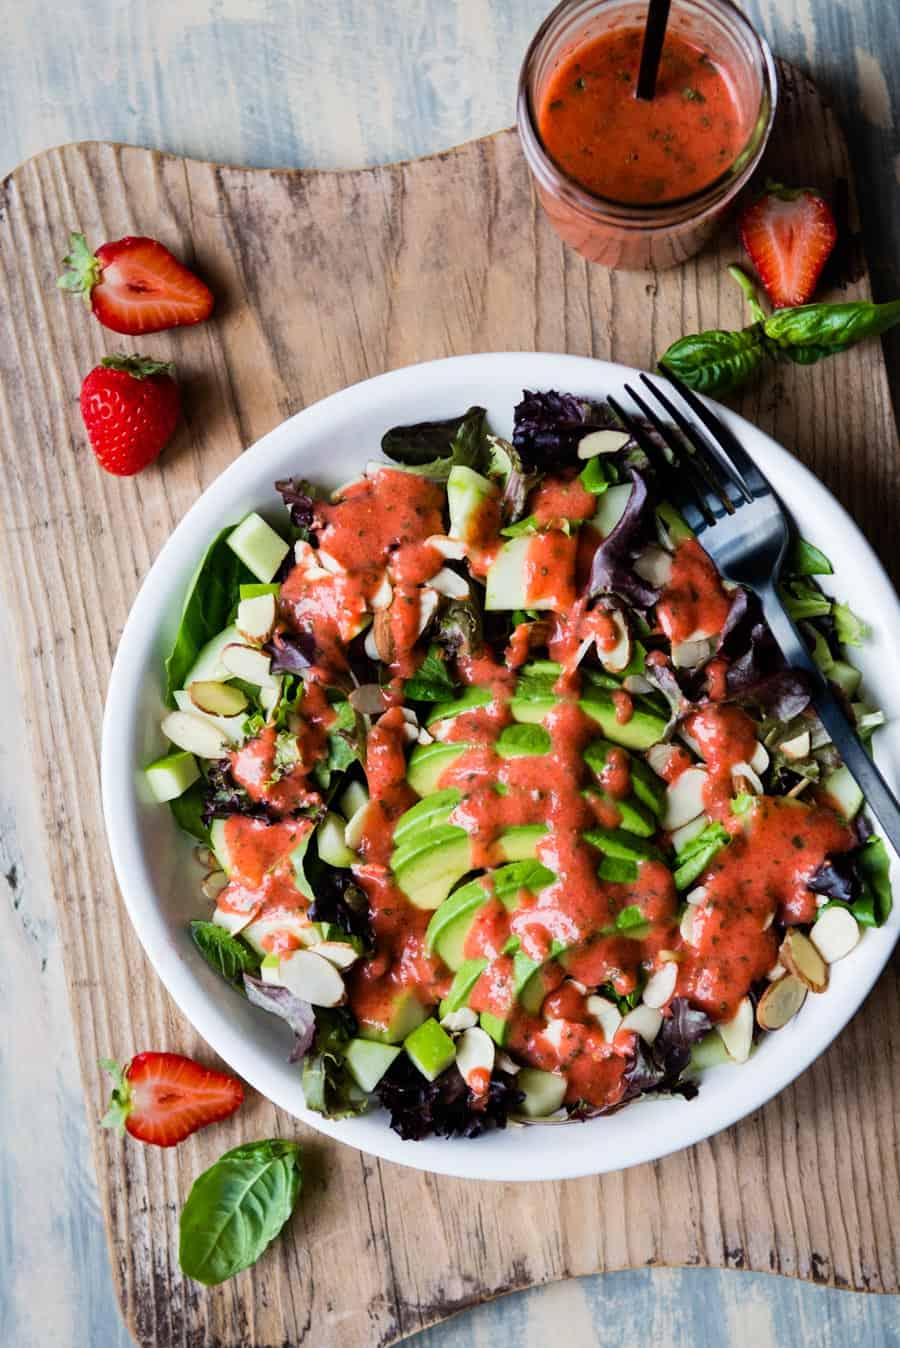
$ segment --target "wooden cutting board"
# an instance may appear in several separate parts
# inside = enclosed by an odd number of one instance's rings
[[[675,272],[627,275],[590,267],[556,241],[536,205],[514,133],[507,131],[419,162],[340,173],[257,171],[198,163],[135,148],[89,142],[44,153],[15,171],[0,188],[2,559],[37,778],[89,1115],[99,1117],[107,1090],[95,1060],[155,1047],[211,1055],[175,1008],[145,960],[117,894],[102,827],[98,761],[103,696],[113,653],[136,589],[176,521],[231,460],[282,419],[343,385],[413,361],[471,351],[505,349],[568,351],[646,366],[683,331],[744,323],[743,304],[723,268],[739,254],[729,228],[713,250]],[[325,1139],[253,1095],[239,1116],[167,1154],[95,1130],[94,1150],[115,1278],[127,1322],[141,1345],[373,1348],[498,1293],[577,1274],[654,1264],[722,1266],[779,1272],[858,1289],[900,1291],[898,1216],[899,1049],[884,1029],[900,1022],[900,986],[893,968],[840,1039],[794,1086],[743,1123],[695,1148],[627,1172],[559,1184],[477,1185],[388,1165]],[[214,322],[139,342],[142,352],[176,360],[186,392],[186,421],[160,463],[132,481],[104,476],[87,447],[78,409],[79,381],[103,353],[128,347],[52,286],[71,226],[95,243],[133,232],[157,236],[205,276],[219,297]],[[880,347],[873,342],[811,369],[780,368],[738,402],[739,409],[803,458],[856,516],[888,565],[897,563],[897,441]],[[294,1222],[256,1268],[218,1289],[205,1290],[183,1279],[177,1265],[178,1212],[194,1176],[239,1139],[298,1134],[305,1141],[305,1194]],[[846,146],[829,109],[805,77],[783,66],[783,107],[767,170],[788,181],[833,186],[846,212],[844,253],[831,288],[847,298],[870,293],[858,246]]]

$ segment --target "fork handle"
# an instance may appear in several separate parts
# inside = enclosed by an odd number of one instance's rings
[[[802,668],[810,677],[814,689],[813,704],[843,761],[862,791],[870,808],[896,851],[900,854],[900,805],[874,761],[851,725],[839,702],[811,657],[801,635],[778,595],[773,583],[758,590],[765,616],[789,666]]]

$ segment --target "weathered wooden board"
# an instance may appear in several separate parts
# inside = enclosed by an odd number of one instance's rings
[[[1,534],[4,580],[16,627],[18,657],[89,1110],[98,1113],[105,1091],[95,1059],[153,1046],[205,1052],[148,967],[118,899],[102,833],[98,776],[98,742],[103,693],[115,645],[137,586],[177,519],[234,456],[290,413],[347,383],[412,361],[467,351],[501,349],[565,350],[644,365],[683,330],[743,322],[739,297],[723,274],[737,247],[727,229],[716,249],[674,273],[624,275],[590,268],[556,241],[539,215],[513,133],[506,132],[420,162],[337,174],[236,170],[105,144],[76,145],[38,156],[6,179],[0,195]],[[897,1022],[900,988],[892,969],[842,1038],[797,1084],[746,1122],[687,1152],[629,1172],[563,1184],[479,1186],[393,1167],[328,1142],[255,1097],[235,1120],[164,1154],[96,1132],[95,1153],[122,1305],[137,1340],[151,1346],[381,1345],[498,1292],[574,1274],[646,1264],[704,1264],[778,1271],[849,1287],[900,1291],[897,1049],[877,1027]],[[176,360],[188,394],[186,423],[158,466],[129,482],[103,476],[86,446],[76,401],[82,375],[103,352],[123,346],[51,286],[67,231],[76,225],[94,241],[137,232],[154,234],[199,268],[220,296],[216,320],[202,328],[147,338],[140,349]],[[744,397],[740,409],[806,459],[860,521],[889,565],[896,563],[897,443],[880,349],[871,344],[809,370],[786,369]],[[177,1215],[193,1175],[240,1138],[282,1133],[306,1140],[307,1194],[289,1233],[254,1270],[211,1292],[185,1282],[177,1268]],[[768,169],[791,180],[848,183],[844,140],[810,83],[786,67],[782,120]],[[836,281],[848,297],[867,294],[865,268],[851,246]]]

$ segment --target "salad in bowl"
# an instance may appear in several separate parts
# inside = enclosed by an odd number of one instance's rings
[[[384,431],[381,457],[335,491],[298,476],[278,479],[282,517],[246,513],[213,538],[191,583],[165,667],[167,753],[145,767],[148,789],[196,842],[196,913],[190,929],[202,954],[239,996],[287,1022],[307,1108],[334,1120],[384,1107],[401,1139],[477,1135],[510,1122],[565,1122],[615,1113],[645,1095],[695,1096],[704,1071],[722,1062],[747,1063],[759,1041],[803,1014],[809,997],[828,996],[830,970],[891,913],[888,853],[867,822],[862,797],[813,711],[803,674],[785,667],[752,593],[725,583],[675,508],[659,494],[649,463],[602,399],[532,389],[515,405],[511,438],[495,435],[483,407]],[[797,536],[783,580],[785,602],[864,737],[885,718],[865,701],[848,649],[864,640],[864,624],[816,583],[833,568],[819,548]]]

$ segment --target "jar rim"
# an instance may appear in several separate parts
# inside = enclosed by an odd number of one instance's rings
[[[529,167],[541,186],[552,191],[592,218],[606,219],[624,227],[665,228],[700,216],[737,192],[756,168],[769,139],[778,104],[778,77],[774,57],[767,41],[732,0],[694,0],[697,4],[723,16],[752,41],[759,62],[761,89],[758,111],[746,143],[725,170],[707,185],[689,195],[654,203],[631,203],[593,193],[564,171],[548,153],[539,134],[531,90],[531,78],[543,45],[561,17],[583,4],[585,0],[561,0],[543,21],[529,44],[520,70],[517,98],[517,120],[518,132]]]

